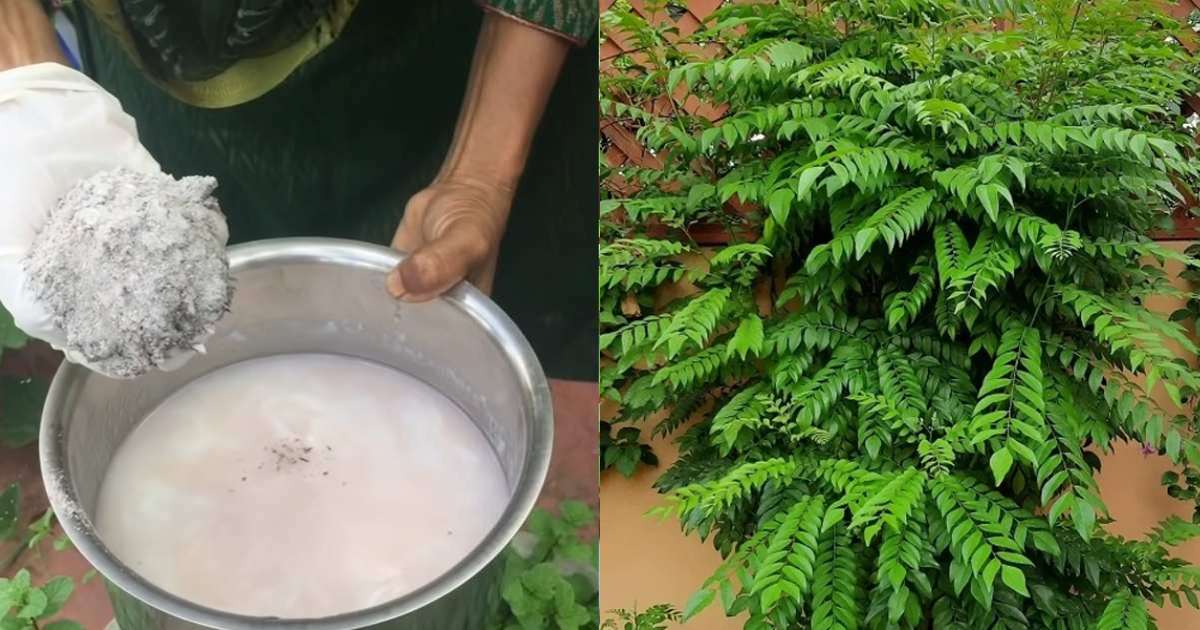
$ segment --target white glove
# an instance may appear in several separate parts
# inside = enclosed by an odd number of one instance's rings
[[[17,326],[29,336],[42,339],[61,351],[66,344],[64,333],[53,326],[50,315],[30,293],[22,263],[55,204],[77,182],[96,173],[123,166],[145,172],[160,172],[160,166],[138,140],[135,121],[125,113],[117,99],[82,73],[56,63],[43,63],[0,71],[0,302],[12,315]],[[67,359],[83,364],[78,357],[68,353]]]

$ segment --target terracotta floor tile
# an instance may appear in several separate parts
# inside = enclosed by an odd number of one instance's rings
[[[54,551],[49,541],[41,545],[38,553],[25,551],[16,565],[28,568],[36,585],[61,574],[76,579],[77,590],[60,616],[80,622],[86,630],[100,630],[113,617],[101,580],[95,579],[84,585],[81,580],[91,567],[73,547],[63,551]],[[0,447],[0,487],[6,488],[13,480],[19,482],[22,494],[21,514],[25,523],[34,520],[46,510],[48,505],[40,478],[36,446],[13,450]],[[16,546],[13,542],[0,543],[0,558],[7,559]],[[16,571],[15,567],[6,572],[6,578]],[[61,535],[61,531],[56,525],[55,536]]]

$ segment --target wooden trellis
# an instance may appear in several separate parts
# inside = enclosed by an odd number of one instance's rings
[[[726,2],[752,2],[757,0],[694,0],[678,3],[652,13],[646,9],[644,0],[628,0],[632,8],[652,23],[672,22],[678,29],[681,38],[694,33],[711,13]],[[610,164],[614,166],[633,164],[653,168],[662,164],[637,141],[634,131],[610,118],[602,117],[600,126],[606,155]],[[1160,240],[1200,240],[1200,217],[1193,216],[1193,210],[1200,205],[1200,200],[1188,198],[1187,203],[1176,212],[1174,231],[1157,235]],[[613,60],[625,53],[637,56],[636,45],[627,41],[618,33],[606,33],[600,49],[600,74],[620,72],[613,64]],[[722,112],[687,96],[685,87],[680,85],[674,103],[664,96],[659,102],[651,104],[650,111],[669,111],[669,107],[679,106],[696,115],[704,115],[712,119],[719,117]],[[1200,0],[1180,0],[1176,2],[1164,2],[1166,12],[1185,23],[1195,17],[1200,17]],[[729,239],[722,227],[701,225],[693,227],[690,231],[694,239],[701,244],[721,244]],[[1185,114],[1200,113],[1200,94],[1192,94],[1185,98],[1183,105]],[[1200,41],[1180,42],[1193,54],[1200,53]],[[599,0],[602,12],[611,7],[615,0]]]
[[[658,159],[637,141],[632,130],[610,118],[602,117],[600,126],[609,163],[614,166],[633,164],[653,168],[661,165]],[[723,0],[691,0],[685,3],[679,3],[653,13],[647,10],[644,0],[630,0],[630,5],[647,20],[656,23],[671,22],[683,38],[695,32],[709,15],[723,4]],[[685,86],[680,85],[674,101],[665,96],[647,107],[651,111],[666,113],[673,107],[680,107],[695,115],[703,115],[715,120],[723,111],[713,108],[693,97],[688,97]],[[623,53],[637,55],[636,45],[625,40],[620,33],[607,33],[600,50],[600,74],[620,72],[613,65],[613,60]],[[719,244],[727,241],[729,236],[723,227],[712,225],[695,225],[689,229],[692,238],[701,244]],[[606,10],[613,4],[614,0],[600,0],[601,10]]]

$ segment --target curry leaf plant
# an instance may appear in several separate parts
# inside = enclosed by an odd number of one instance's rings
[[[750,628],[1152,628],[1151,604],[1197,605],[1198,570],[1170,556],[1170,547],[1200,532],[1191,521],[1169,518],[1139,541],[1105,533],[1110,516],[1097,487],[1098,455],[1123,442],[1144,445],[1183,468],[1200,464],[1192,407],[1200,391],[1200,375],[1183,360],[1197,349],[1182,327],[1143,306],[1148,295],[1180,295],[1161,266],[1168,258],[1194,268],[1196,260],[1151,241],[1195,178],[1193,139],[1182,129],[1181,96],[1197,88],[1191,60],[1177,40],[1188,35],[1151,3],[1138,1],[858,0],[725,4],[696,32],[683,38],[654,2],[638,13],[620,1],[604,16],[603,28],[623,49],[601,84],[602,127],[640,142],[639,163],[605,164],[601,256],[603,392],[618,403],[615,425],[646,422],[678,440],[681,456],[656,483],[668,499],[660,514],[678,518],[685,531],[712,542],[726,559],[687,611],[716,601]],[[730,239],[723,247],[701,247],[692,240],[697,223],[721,227]]]

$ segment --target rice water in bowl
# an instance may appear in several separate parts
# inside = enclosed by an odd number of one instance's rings
[[[236,285],[232,308],[208,343],[208,351],[176,371],[155,373],[130,381],[109,379],[65,363],[51,386],[42,424],[42,468],[51,502],[73,542],[106,578],[122,630],[216,628],[482,628],[496,592],[494,559],[520,527],[536,500],[548,464],[552,425],[549,391],[532,351],[508,318],[483,296],[466,285],[428,304],[395,303],[384,289],[384,277],[400,257],[385,248],[328,239],[279,239],[232,247],[229,258]]]
[[[509,495],[499,463],[482,433],[455,404],[421,381],[379,364],[332,354],[291,354],[249,360],[209,373],[173,394],[126,437],[110,464],[98,498],[95,526],[100,537],[119,560],[165,590],[210,608],[249,615],[315,618],[359,610],[390,601],[435,579],[471,552],[498,520]]]

